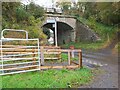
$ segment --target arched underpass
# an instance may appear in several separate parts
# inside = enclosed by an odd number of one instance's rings
[[[71,39],[72,36],[73,28],[69,25],[68,24],[63,22],[57,21],[57,37],[58,45],[64,44],[72,41],[72,37]],[[53,25],[55,24],[53,23],[47,23],[43,25],[42,28],[47,28],[53,30],[54,34],[54,40],[55,42],[55,29]],[[54,43],[54,44],[55,44],[56,43]]]

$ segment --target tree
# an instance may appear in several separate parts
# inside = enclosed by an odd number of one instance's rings
[[[42,22],[39,17],[43,16],[44,13],[41,12],[41,13],[38,11],[42,9],[43,10],[42,8],[37,5],[33,4],[32,3],[33,7],[33,11],[32,8],[32,6],[29,7],[29,5],[26,6],[21,4],[22,3],[16,2],[3,2],[2,7],[2,13],[3,11],[2,16],[3,16],[2,21],[2,29],[8,28],[13,29],[23,29],[28,31],[29,33],[29,38],[38,38],[42,41],[43,40],[44,42],[47,37],[40,28],[42,24]],[[16,35],[15,33],[14,37]]]
[[[12,18],[16,16],[15,10],[16,12],[16,8],[21,4],[18,2],[3,2],[2,5],[2,14],[3,18],[9,18],[10,22],[11,21],[15,20]]]
[[[21,5],[22,6],[19,6],[16,10],[16,16],[17,22],[26,21],[28,21],[28,18],[31,16],[29,12],[26,12],[25,8]]]
[[[31,2],[28,6],[27,4],[27,11],[29,12],[36,18],[42,17],[44,13],[45,13],[43,8],[38,5],[34,4],[36,3]]]
[[[71,7],[71,2],[62,2],[58,4],[61,5],[61,6],[63,10],[64,14],[69,14],[69,11]]]
[[[104,24],[110,25],[114,25],[119,23],[120,19],[119,16],[120,18],[120,2],[80,2],[78,3],[79,7],[79,11],[80,9],[81,11],[82,7],[85,7],[84,13],[79,13],[79,15],[84,17],[84,18],[88,19],[92,17],[98,22],[100,22]]]
[[[105,24],[111,25],[118,24],[120,20],[120,17],[119,19],[120,15],[120,5],[119,7],[120,3],[120,2],[114,2],[116,3],[110,2],[106,2],[108,3],[105,2],[103,3],[97,3],[96,9],[100,12],[98,14],[101,21],[102,22]]]

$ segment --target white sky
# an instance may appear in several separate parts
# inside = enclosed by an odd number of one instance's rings
[[[52,0],[33,0],[35,3],[41,6],[50,7],[52,7]],[[30,4],[29,3],[30,0],[22,0],[22,3],[26,4]]]
[[[52,7],[52,0],[22,0],[22,3],[27,4],[29,4],[30,1],[32,1],[41,6],[50,7]],[[69,0],[70,1],[79,1],[77,0]],[[55,2],[59,0],[53,0]],[[63,0],[63,1],[67,1],[67,0]]]
[[[39,6],[51,7],[52,7],[52,0],[34,0],[36,4],[41,5]]]

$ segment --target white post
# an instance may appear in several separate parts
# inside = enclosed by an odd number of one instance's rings
[[[58,46],[57,37],[57,21],[55,19],[55,46]]]
[[[1,56],[2,66],[2,74],[4,74],[4,70],[3,69],[4,69],[3,64],[3,55],[2,46],[3,42],[2,44],[2,37],[1,39]]]
[[[55,28],[55,37],[54,35],[55,39],[55,46],[58,46],[57,37],[57,21],[55,17],[54,20],[47,20],[47,23],[52,23],[54,28]]]

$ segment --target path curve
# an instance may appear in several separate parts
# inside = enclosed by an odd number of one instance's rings
[[[102,49],[104,50],[95,51],[91,51],[83,50],[83,65],[84,65],[92,69],[96,69],[97,71],[97,73],[94,74],[94,78],[93,79],[89,84],[82,86],[79,87],[82,88],[118,88],[118,54],[114,55],[116,54],[113,55],[111,49]],[[94,67],[95,65],[99,67],[96,68]],[[101,72],[98,72],[99,70]],[[100,65],[101,63],[101,67]]]

